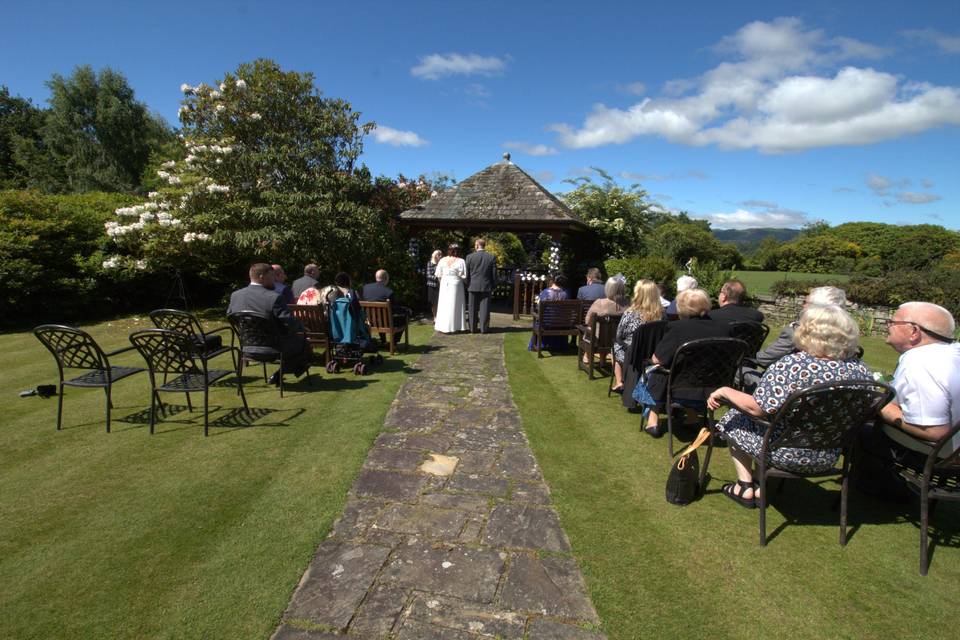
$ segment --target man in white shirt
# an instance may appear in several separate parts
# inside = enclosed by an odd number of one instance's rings
[[[864,466],[858,472],[858,486],[865,491],[892,497],[907,497],[892,463],[921,470],[929,453],[929,443],[935,442],[947,434],[952,426],[960,422],[960,345],[952,339],[957,325],[949,312],[941,306],[925,302],[908,302],[901,305],[889,322],[886,342],[901,354],[891,385],[897,393],[895,399],[882,409],[881,416],[884,424],[863,431],[861,440]],[[956,436],[939,453],[945,455],[960,447],[960,436]],[[883,469],[894,472],[894,484],[890,485],[890,477],[881,475]]]

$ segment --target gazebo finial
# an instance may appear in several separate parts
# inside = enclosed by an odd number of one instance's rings
[[[503,156],[503,160],[506,164],[511,162],[511,154],[508,152],[504,152],[502,158]]]

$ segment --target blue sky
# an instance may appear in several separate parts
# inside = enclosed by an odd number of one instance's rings
[[[627,185],[638,181],[661,205],[710,219],[715,227],[799,226],[811,220],[934,223],[960,229],[960,3],[944,1],[885,2],[579,2],[240,2],[6,2],[0,27],[0,83],[42,105],[49,95],[44,83],[54,73],[68,74],[79,63],[123,71],[141,100],[175,124],[181,83],[212,83],[242,62],[269,56],[288,69],[313,72],[325,95],[345,98],[379,129],[366,142],[363,161],[377,174],[445,173],[461,180],[511,152],[514,161],[556,193],[572,188],[562,181],[599,166]]]

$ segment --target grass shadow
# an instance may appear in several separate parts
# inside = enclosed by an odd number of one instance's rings
[[[209,423],[210,428],[238,429],[256,427],[290,427],[290,421],[294,420],[305,413],[305,409],[301,408],[289,410],[258,407],[251,407],[248,411],[241,408],[232,408]],[[265,420],[277,414],[290,414],[282,420]],[[211,433],[211,435],[223,435],[230,431],[222,431],[218,433]]]

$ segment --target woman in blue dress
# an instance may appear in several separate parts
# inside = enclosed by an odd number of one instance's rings
[[[565,300],[569,297],[566,289],[567,283],[566,277],[561,274],[549,278],[549,286],[541,291],[537,300],[538,307],[543,301]],[[543,336],[542,341],[542,347],[549,352],[566,350],[569,346],[568,337],[561,335],[559,336]],[[535,350],[536,346],[536,332],[531,337],[527,350]],[[538,327],[536,318],[534,321],[534,330]],[[543,319],[549,321],[549,316]]]

